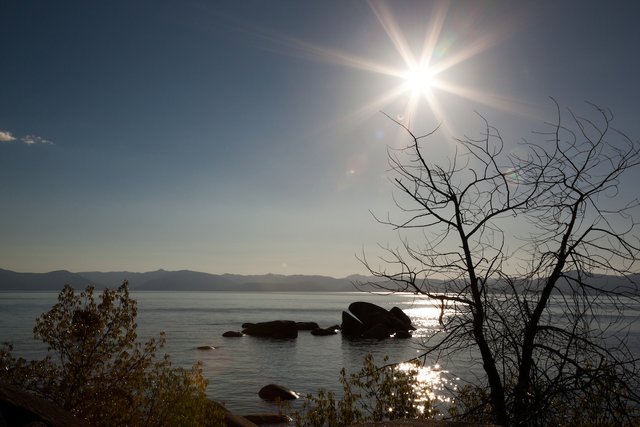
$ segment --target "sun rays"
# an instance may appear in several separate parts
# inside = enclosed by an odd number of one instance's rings
[[[355,126],[382,111],[397,119],[409,127],[415,125],[418,114],[427,110],[432,117],[431,122],[439,123],[445,132],[452,134],[452,113],[446,109],[447,97],[460,99],[517,115],[528,115],[532,112],[519,102],[485,88],[475,87],[459,75],[473,72],[471,60],[495,47],[529,20],[526,11],[516,16],[485,16],[485,10],[481,7],[471,8],[461,17],[454,3],[444,1],[426,4],[415,16],[418,22],[424,16],[420,28],[406,28],[406,23],[399,20],[392,10],[396,4],[379,1],[369,1],[369,8],[378,24],[378,34],[384,34],[391,45],[386,48],[381,46],[380,54],[359,54],[342,49],[323,45],[264,28],[258,29],[236,21],[237,25],[268,43],[262,47],[280,54],[333,65],[388,78],[387,88],[372,90],[369,99],[351,106],[349,112],[340,114],[332,121],[321,123],[320,128]],[[389,59],[388,49],[392,47],[396,60]],[[476,108],[470,105],[469,112]]]
[[[381,93],[373,94],[370,100],[352,109],[350,113],[336,120],[341,124],[357,123],[368,118],[382,110],[397,118],[401,118],[403,123],[411,127],[421,106],[426,106],[437,123],[441,124],[444,129],[449,129],[447,114],[441,102],[446,96],[453,96],[503,111],[526,114],[519,103],[481,88],[476,88],[447,75],[448,71],[467,66],[466,62],[494,47],[515,31],[517,25],[524,21],[513,16],[508,19],[497,19],[495,25],[488,26],[490,32],[470,36],[458,34],[448,28],[449,20],[454,21],[449,2],[434,2],[424,12],[423,40],[408,40],[402,25],[396,18],[388,2],[369,2],[369,6],[399,59],[395,63],[316,44],[284,35],[261,32],[260,36],[271,41],[280,53],[301,57],[391,78],[389,88]],[[472,22],[479,17],[473,15],[465,20]],[[387,111],[392,103],[395,111]]]

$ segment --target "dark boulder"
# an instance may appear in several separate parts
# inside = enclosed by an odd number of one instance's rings
[[[410,318],[403,310],[398,307],[394,307],[389,310],[389,313],[396,317],[398,319],[404,324],[407,325],[409,330],[415,330],[416,328],[412,326],[412,322]]]
[[[341,324],[342,335],[349,338],[356,338],[360,336],[364,332],[365,328],[363,324],[357,319],[347,312],[343,311],[342,314],[342,326]]]
[[[389,316],[389,312],[384,308],[372,303],[366,302],[359,301],[349,304],[348,310],[367,327],[372,327],[376,323],[379,318],[383,318]]]
[[[222,334],[223,337],[241,337],[244,335],[240,332],[234,331],[227,331]]]
[[[399,307],[393,307],[390,311],[375,304],[367,302],[358,301],[349,305],[349,311],[352,313],[342,312],[342,332],[345,337],[352,338],[367,338],[382,339],[394,336],[399,338],[404,337],[404,338],[411,337],[410,331],[415,330],[411,323],[411,319]]]
[[[372,303],[366,302],[355,302],[349,305],[349,311],[364,324],[365,330],[370,329],[379,324],[385,325],[394,332],[399,331],[405,331],[411,326],[404,323],[404,322],[384,308]]]
[[[411,332],[407,331],[396,331],[394,337],[397,338],[401,338],[405,339],[413,337],[412,336]]]
[[[259,337],[265,337],[277,339],[287,339],[296,338],[298,335],[298,330],[294,321],[286,320],[275,320],[277,321],[263,322],[254,324],[242,331],[243,334]]]
[[[259,393],[259,397],[263,399],[268,401],[283,400],[294,400],[299,398],[298,394],[286,388],[276,384],[269,384],[260,389]]]
[[[248,328],[254,325],[254,323],[252,323],[246,322],[248,323],[244,323],[240,326],[244,329]]]
[[[296,326],[299,331],[310,331],[319,328],[319,325],[315,322],[296,322]]]
[[[317,328],[312,330],[311,329],[311,334],[315,336],[323,336],[336,335],[337,333],[335,329],[326,328]]]
[[[373,326],[362,333],[362,338],[379,339],[385,339],[390,337],[394,332],[388,325],[382,323],[378,323]]]

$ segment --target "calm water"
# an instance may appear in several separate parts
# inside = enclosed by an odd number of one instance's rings
[[[203,362],[205,375],[209,380],[208,394],[213,398],[225,402],[229,409],[238,413],[274,411],[274,405],[260,400],[257,394],[260,388],[269,383],[278,383],[301,393],[314,392],[321,387],[337,390],[340,369],[344,366],[348,372],[358,370],[366,353],[373,353],[380,362],[386,354],[392,363],[407,360],[420,354],[422,338],[437,330],[438,309],[427,301],[408,295],[382,295],[355,293],[244,293],[210,292],[132,292],[132,296],[138,301],[138,332],[141,340],[156,335],[161,331],[166,331],[168,352],[176,366],[189,367],[198,360]],[[395,305],[401,308],[412,318],[417,330],[411,340],[349,341],[339,336],[313,337],[309,332],[301,331],[297,339],[280,341],[252,337],[222,338],[222,333],[229,330],[240,331],[242,323],[282,319],[316,322],[322,327],[341,323],[341,313],[352,302],[357,300],[374,302],[388,309]],[[56,302],[57,293],[12,293],[0,293],[0,342],[13,342],[15,354],[29,358],[42,358],[43,345],[31,338],[36,316],[46,311]],[[437,361],[443,371],[448,371],[447,377],[468,377],[481,368],[464,360]],[[640,349],[640,328],[637,321],[632,329],[632,345]],[[196,350],[202,344],[216,347],[211,351]],[[637,318],[639,307],[629,313]]]

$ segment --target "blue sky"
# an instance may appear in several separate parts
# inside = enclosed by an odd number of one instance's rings
[[[640,136],[639,28],[636,2],[567,1],[559,2],[463,1],[459,2],[269,1],[111,1],[107,2],[7,0],[0,3],[0,267],[18,271],[190,269],[209,272],[349,275],[365,272],[355,256],[362,250],[397,241],[397,234],[374,221],[370,211],[383,215],[394,209],[385,150],[402,143],[401,132],[383,113],[407,121],[419,132],[443,122],[443,133],[460,136],[480,131],[476,110],[501,129],[508,142],[530,137],[555,115],[549,95],[565,107],[588,112],[585,100],[610,108],[616,116],[614,124],[637,141]],[[407,57],[419,59],[431,39],[430,64],[440,71],[427,99],[406,87]],[[637,196],[632,184],[626,195]]]

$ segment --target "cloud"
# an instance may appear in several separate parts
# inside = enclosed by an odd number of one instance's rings
[[[39,136],[33,135],[28,135],[18,138],[14,137],[10,131],[0,130],[0,142],[10,142],[18,140],[20,142],[29,146],[34,145],[53,145],[53,142]]]
[[[12,141],[16,139],[11,133],[12,132],[0,130],[0,142],[8,142]]]
[[[46,144],[53,144],[53,142],[51,141],[38,136],[32,135],[28,135],[26,136],[25,136],[20,139],[22,143],[29,145]]]

